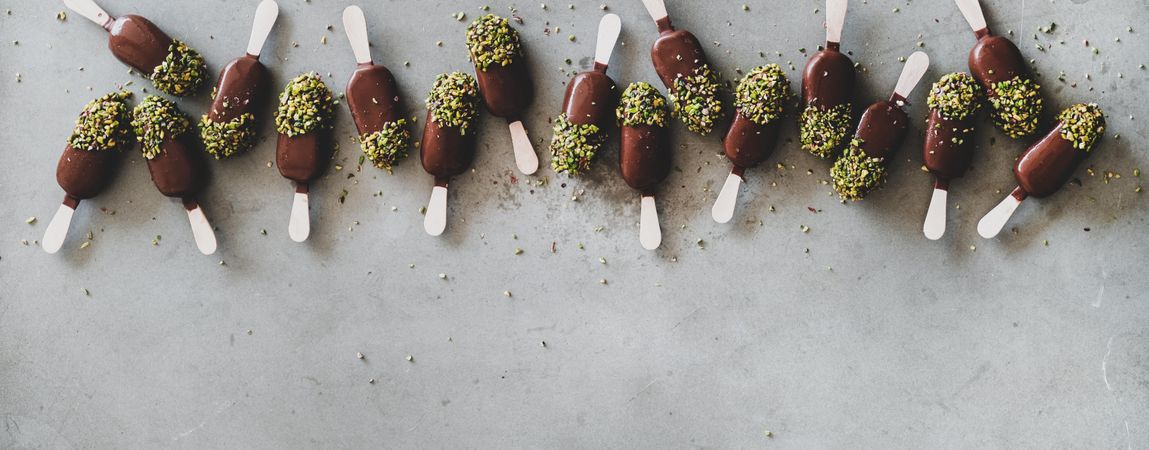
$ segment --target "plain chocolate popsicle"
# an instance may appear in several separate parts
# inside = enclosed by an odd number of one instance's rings
[[[58,164],[56,175],[57,181],[66,194],[60,207],[48,227],[42,242],[43,249],[49,253],[56,253],[62,247],[74,212],[81,201],[97,196],[111,183],[122,161],[120,150],[131,144],[131,110],[126,101],[132,95],[128,92],[118,92],[105,95],[88,103],[79,117]]]
[[[511,134],[517,168],[526,175],[534,174],[538,170],[539,162],[524,125],[522,116],[533,100],[533,86],[520,41],[519,33],[511,27],[508,19],[492,14],[487,14],[473,21],[467,29],[467,43],[470,58],[474,65],[479,89],[483,102],[490,113],[507,121]]]
[[[827,0],[826,39],[825,48],[810,57],[804,69],[802,83],[802,98],[803,110],[799,117],[801,147],[813,155],[826,159],[835,157],[846,145],[853,116],[852,100],[854,91],[856,70],[850,58],[840,51],[841,34],[847,9],[847,0]]]
[[[991,107],[991,115],[996,126],[1012,138],[1018,138],[1028,136],[1036,132],[1043,106],[1039,86],[1034,79],[1020,51],[1015,44],[1005,37],[992,35],[987,25],[978,0],[956,0],[958,6],[977,37],[977,44],[970,50],[968,63],[971,73],[983,87]]]
[[[554,133],[550,147],[553,169],[557,172],[575,176],[588,171],[595,157],[607,138],[608,131],[615,121],[614,114],[618,97],[617,84],[606,73],[613,48],[621,30],[621,20],[616,14],[607,14],[600,20],[598,42],[593,70],[579,73],[568,84],[563,103],[563,113],[555,120]]]
[[[346,95],[349,108],[357,128],[362,150],[377,168],[388,170],[407,156],[410,145],[410,133],[407,129],[407,120],[402,117],[401,100],[394,76],[385,66],[374,64],[371,57],[366,22],[362,9],[357,6],[349,6],[344,10],[343,19],[346,32],[356,57],[358,65],[347,86]]]
[[[428,113],[422,141],[421,161],[425,171],[434,177],[435,183],[425,217],[424,224],[426,232],[433,236],[441,235],[446,226],[448,184],[452,178],[465,172],[470,166],[475,154],[475,125],[478,115],[479,92],[475,77],[461,72],[438,75],[426,102]]]
[[[310,232],[310,221],[308,209],[309,184],[323,174],[332,156],[330,137],[334,108],[334,102],[331,92],[317,73],[306,73],[291,80],[280,97],[275,119],[278,133],[276,160],[281,175],[295,183],[296,190],[289,229],[290,237],[297,242],[305,242]]]
[[[946,227],[946,204],[950,180],[963,176],[968,169],[972,160],[976,113],[981,107],[981,90],[974,78],[967,73],[958,72],[945,75],[937,82],[933,84],[927,100],[930,109],[923,148],[923,159],[926,169],[935,176],[934,189],[923,228],[924,235],[931,240],[941,239]]]
[[[645,82],[631,83],[623,93],[616,113],[621,129],[621,141],[619,159],[622,176],[630,187],[640,192],[642,201],[640,241],[645,249],[656,250],[661,244],[661,232],[657,214],[654,190],[669,174],[672,162],[672,153],[667,125],[669,112],[666,100],[656,88]]]
[[[221,72],[217,83],[212,93],[212,105],[207,114],[203,115],[199,124],[200,134],[207,152],[217,159],[227,158],[248,150],[257,142],[257,116],[268,89],[269,72],[259,59],[262,48],[278,16],[278,4],[273,0],[263,0],[257,9],[246,54],[230,62]]]
[[[652,46],[651,56],[655,70],[668,91],[674,115],[680,118],[690,131],[703,135],[708,135],[722,118],[723,108],[718,92],[721,88],[718,76],[708,62],[700,43],[693,34],[685,30],[675,30],[669,17],[663,0],[643,0],[645,6],[658,28],[660,34]]]
[[[163,195],[181,200],[190,221],[197,246],[203,254],[208,255],[215,253],[217,242],[213,230],[197,200],[197,196],[206,184],[208,176],[204,156],[193,146],[190,120],[170,101],[154,95],[148,97],[134,109],[132,124],[135,133],[141,145],[141,150],[146,161],[154,184]]]

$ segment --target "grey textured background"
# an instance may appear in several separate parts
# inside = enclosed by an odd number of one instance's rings
[[[858,97],[863,104],[889,95],[905,57],[922,41],[933,66],[912,99],[916,127],[893,165],[890,185],[860,204],[841,205],[826,184],[828,165],[796,149],[794,126],[765,168],[752,171],[733,224],[713,224],[708,211],[728,169],[718,135],[700,139],[675,126],[676,168],[660,193],[665,241],[659,252],[644,252],[637,241],[638,197],[621,182],[613,143],[588,177],[569,181],[544,168],[537,177],[516,177],[503,122],[485,116],[475,170],[452,183],[451,224],[442,239],[424,235],[420,213],[432,186],[414,154],[390,175],[368,166],[359,171],[349,115],[339,107],[339,165],[313,187],[314,233],[309,244],[295,244],[285,235],[292,188],[272,167],[273,138],[245,156],[213,165],[214,178],[201,203],[219,230],[221,253],[211,258],[197,254],[181,206],[158,195],[137,152],[105,194],[81,206],[64,251],[49,257],[36,244],[62,196],[52,174],[75,116],[88,100],[130,80],[136,93],[148,84],[110,56],[101,30],[74,13],[58,22],[59,1],[0,0],[0,77],[0,156],[5,162],[0,189],[0,448],[571,447],[654,448],[977,447],[1149,448],[1149,321],[1145,200],[1132,169],[1148,166],[1146,126],[1149,3],[1139,0],[986,0],[991,27],[1014,38],[1042,75],[1048,117],[1073,102],[1096,101],[1109,113],[1110,132],[1072,184],[1051,199],[1026,201],[1003,237],[989,242],[976,236],[975,222],[1014,186],[1009,166],[1025,145],[983,126],[972,173],[953,185],[948,236],[930,243],[919,233],[932,179],[919,170],[925,83],[964,68],[973,37],[953,3],[941,0],[852,2],[842,44],[864,68]],[[824,39],[822,2],[762,0],[704,1],[671,0],[674,23],[697,34],[726,78],[764,62],[783,63],[797,88],[805,56]],[[468,68],[463,31],[484,1],[365,1],[375,58],[395,71],[421,136],[424,96],[437,73]],[[590,62],[600,2],[577,0],[573,12],[563,3],[518,2],[521,30],[538,89],[527,124],[542,153],[571,71]],[[276,90],[297,73],[316,69],[340,92],[355,64],[339,20],[346,0],[283,0],[281,18],[262,59],[274,73]],[[205,53],[214,73],[244,49],[255,0],[149,1],[105,0],[111,14],[141,13]],[[621,82],[656,79],[647,54],[656,30],[637,0],[605,0],[625,28],[610,74]],[[196,116],[208,105],[206,93],[179,104]],[[90,248],[79,249],[87,231],[95,234]],[[512,2],[490,2],[504,16]],[[1037,31],[1055,21],[1053,34]]]

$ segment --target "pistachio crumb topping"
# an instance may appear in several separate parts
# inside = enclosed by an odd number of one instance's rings
[[[209,115],[203,115],[199,125],[201,137],[205,146],[205,150],[218,160],[230,157],[247,150],[254,146],[256,140],[255,117],[250,113],[243,113],[242,115],[231,120],[221,123],[210,120]]]
[[[166,141],[177,137],[187,132],[190,128],[190,121],[187,116],[183,114],[173,102],[156,95],[151,95],[134,108],[131,124],[138,140],[141,144],[141,152],[146,159],[153,159],[162,152],[162,144]]]
[[[164,61],[158,66],[154,68],[151,78],[156,88],[162,92],[175,96],[187,96],[194,93],[206,78],[207,68],[203,57],[195,50],[180,41],[174,40],[170,46]]]
[[[872,157],[867,156],[862,148],[863,143],[861,139],[853,138],[849,146],[833,165],[831,171],[835,189],[843,200],[857,201],[862,199],[885,182],[887,172],[884,166],[884,158]]]
[[[555,120],[554,133],[550,147],[552,155],[552,167],[556,172],[576,176],[589,170],[590,165],[607,138],[597,125],[591,124],[577,124],[570,121],[566,115],[562,114]]]
[[[1071,142],[1076,149],[1089,152],[1100,137],[1104,135],[1106,126],[1104,112],[1094,103],[1087,104],[1076,104],[1064,110],[1058,115],[1058,119],[1061,123],[1060,135],[1064,139]]]
[[[485,71],[493,64],[506,67],[522,54],[519,33],[511,27],[508,19],[492,14],[487,14],[473,21],[468,28],[466,35],[470,58],[480,70]]]
[[[851,104],[839,105],[829,109],[824,109],[812,104],[806,107],[800,117],[800,138],[803,148],[812,154],[821,158],[826,159],[833,157],[845,143],[849,130],[852,108]]]
[[[704,64],[696,69],[694,74],[679,77],[675,79],[669,96],[673,106],[673,114],[681,119],[690,131],[704,135],[709,134],[712,130],[715,123],[722,117],[722,105],[718,94],[721,87],[717,76],[708,65]]]
[[[132,94],[126,90],[107,94],[88,103],[77,119],[72,133],[67,142],[75,150],[96,151],[114,150],[129,142],[131,138],[131,111],[126,101]]]
[[[741,115],[759,125],[765,125],[779,118],[783,113],[785,103],[790,99],[790,83],[781,68],[776,64],[769,64],[752,69],[741,81],[736,89],[735,96],[735,106]]]
[[[426,107],[431,113],[431,120],[441,127],[459,128],[461,134],[465,134],[478,115],[478,89],[476,79],[469,74],[461,72],[453,72],[449,74],[441,74],[436,77],[433,87],[426,101]]]
[[[981,91],[976,81],[970,74],[963,72],[956,72],[945,75],[937,82],[933,84],[927,100],[929,108],[937,111],[944,118],[951,120],[962,120],[974,114],[981,107],[980,96]]]
[[[636,82],[630,84],[621,96],[616,112],[619,123],[623,126],[650,126],[665,127],[668,114],[667,101],[658,90],[648,83],[644,82]]]
[[[321,128],[329,128],[334,108],[334,102],[330,89],[326,86],[317,73],[312,72],[300,75],[289,82],[280,96],[275,118],[278,132],[290,137],[302,135]]]
[[[1019,76],[1008,80],[994,83],[988,93],[988,98],[993,110],[992,118],[997,126],[1012,138],[1017,138],[1029,135],[1036,131],[1043,105],[1040,96],[1040,86],[1029,79],[1023,79]]]
[[[390,171],[393,166],[408,156],[411,136],[406,127],[407,119],[400,119],[396,121],[385,123],[382,130],[372,133],[365,134],[360,137],[362,150],[373,163],[378,168]]]

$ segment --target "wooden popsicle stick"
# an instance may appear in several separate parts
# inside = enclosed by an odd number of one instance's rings
[[[847,0],[827,0],[826,7],[826,12],[827,16],[825,24],[826,30],[826,41],[829,43],[840,43],[848,4]]]
[[[539,165],[539,160],[523,124],[521,120],[516,120],[509,123],[509,128],[512,140],[516,163],[519,171],[526,175],[531,175],[538,171]]]
[[[979,0],[955,0],[958,7],[972,29],[975,33],[987,28],[987,24]]]
[[[267,39],[277,20],[279,12],[279,7],[276,1],[272,0],[264,0],[258,5],[253,22],[252,31],[247,48],[247,54],[258,58],[260,55]]]
[[[437,184],[433,189],[424,219],[424,227],[426,232],[432,236],[438,236],[442,235],[446,227],[447,213],[447,203],[448,191],[446,183],[439,185]]]
[[[621,31],[621,21],[618,15],[614,14],[607,14],[600,20],[595,57],[595,62],[605,67],[609,65],[610,59]]]
[[[96,3],[92,0],[64,0],[65,6],[77,13],[87,18],[101,27],[106,28],[114,19]]]
[[[923,226],[923,234],[930,240],[939,240],[944,234],[946,229],[947,213],[947,204],[948,190],[936,183],[931,199]]]
[[[189,220],[197,247],[202,254],[207,255],[213,255],[217,249],[217,240],[214,231],[202,209],[198,203],[194,201],[185,201],[185,208],[187,212]]]
[[[727,223],[732,219],[735,210],[739,192],[742,181],[742,177],[732,171],[729,175],[712,209],[712,216],[715,221],[723,224]]]
[[[667,11],[664,0],[642,0],[645,7],[654,21],[657,22],[668,17]]]
[[[75,210],[74,208],[66,204],[62,204],[59,208],[50,222],[41,243],[43,250],[49,254],[55,254],[61,249],[63,244],[66,239]]]
[[[1018,187],[1000,203],[982,218],[978,224],[978,233],[984,238],[991,239],[997,236],[1027,195]]]
[[[895,95],[899,96],[903,99],[908,99],[912,91],[924,75],[929,66],[929,58],[926,53],[920,51],[912,53],[906,61],[895,89]]]
[[[352,5],[346,8],[343,13],[343,21],[346,33],[358,64],[371,64],[372,60],[370,50],[367,26],[364,13],[359,6]]]
[[[656,250],[660,246],[662,238],[655,197],[651,195],[643,195],[641,201],[640,232],[640,242],[646,250]]]
[[[303,242],[308,239],[310,232],[310,224],[309,201],[308,191],[306,185],[301,185],[294,195],[293,206],[291,212],[289,224],[289,235],[292,240],[296,242]]]

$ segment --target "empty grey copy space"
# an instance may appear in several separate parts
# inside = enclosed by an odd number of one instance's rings
[[[182,205],[159,194],[136,147],[106,193],[81,204],[62,252],[48,256],[37,245],[64,195],[54,177],[57,162],[83,104],[128,82],[136,104],[155,89],[110,55],[104,31],[54,0],[0,0],[0,407],[1,448],[1149,448],[1149,214],[1135,169],[1148,169],[1149,4],[1142,0],[982,0],[991,29],[1014,40],[1038,73],[1045,103],[1042,134],[1062,107],[1095,101],[1107,112],[1108,131],[1068,185],[1050,198],[1027,200],[997,240],[979,238],[975,223],[1017,184],[1010,169],[1027,142],[1011,139],[980,119],[972,171],[951,185],[947,236],[933,243],[920,232],[934,179],[921,169],[927,86],[948,72],[965,71],[974,36],[952,0],[851,0],[841,45],[859,65],[857,104],[888,99],[902,67],[899,58],[925,50],[932,66],[910,98],[911,133],[889,165],[889,183],[860,203],[842,204],[829,183],[829,163],[802,152],[797,141],[796,108],[789,108],[776,154],[747,174],[734,220],[715,224],[709,211],[729,171],[719,131],[702,138],[673,121],[674,169],[657,193],[663,233],[662,249],[645,252],[638,241],[639,197],[620,177],[616,134],[587,175],[571,179],[551,171],[547,147],[569,77],[592,66],[596,28],[603,13],[621,15],[623,31],[608,73],[619,83],[658,82],[648,51],[658,32],[639,0],[494,1],[386,0],[363,2],[375,61],[394,71],[416,141],[425,123],[424,99],[438,73],[473,70],[466,57],[465,26],[486,12],[516,16],[537,94],[524,120],[544,167],[533,177],[517,173],[505,120],[482,113],[474,169],[451,182],[448,230],[438,239],[425,235],[421,213],[433,186],[415,150],[390,173],[363,164],[345,101],[337,109],[334,165],[311,187],[312,239],[297,245],[286,235],[293,188],[275,169],[274,101],[261,106],[260,143],[248,154],[210,164],[212,178],[200,202],[217,229],[220,251],[207,258],[196,250]],[[824,41],[825,2],[809,0],[666,0],[674,24],[696,34],[724,81],[767,62],[780,64],[798,94],[804,62]],[[281,15],[263,53],[276,94],[294,75],[315,70],[339,94],[356,66],[340,17],[347,0],[280,0]],[[110,14],[138,13],[205,54],[213,80],[225,63],[244,53],[257,0],[103,1]],[[197,120],[210,103],[209,89],[176,103]]]

